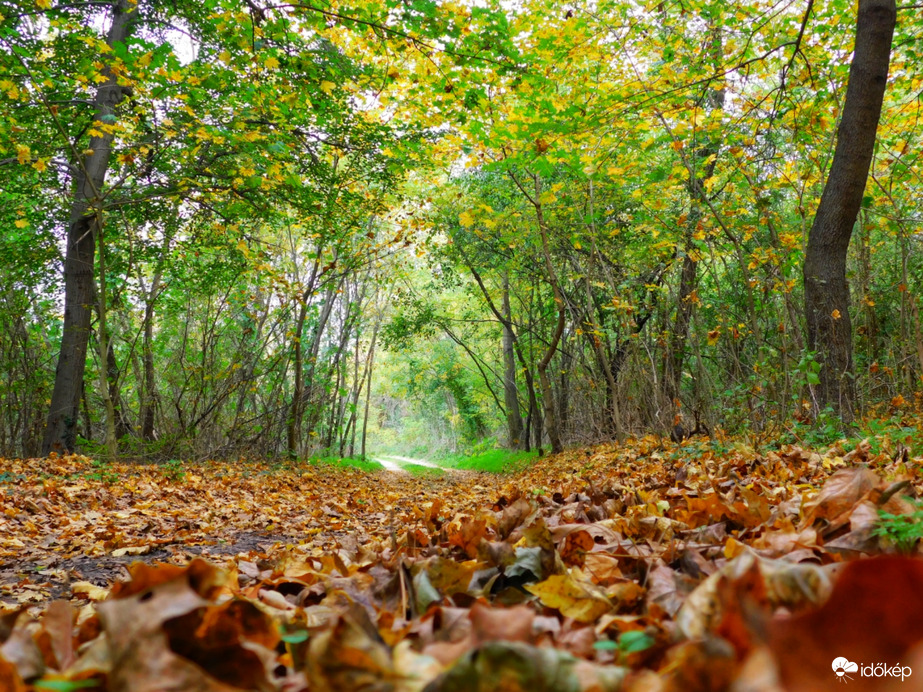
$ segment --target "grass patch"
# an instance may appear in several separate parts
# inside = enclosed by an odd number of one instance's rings
[[[537,460],[537,452],[516,451],[501,449],[495,449],[471,455],[457,454],[438,460],[441,465],[457,469],[479,471],[494,473],[510,473],[519,471],[529,466]]]
[[[401,463],[402,469],[414,476],[420,476],[424,477],[428,476],[437,477],[442,476],[445,472],[443,469],[407,463]]]
[[[351,468],[367,472],[375,472],[384,470],[383,466],[377,462],[357,457],[343,457],[331,456],[329,457],[315,457],[308,460],[308,464],[312,466],[331,466],[339,468]]]

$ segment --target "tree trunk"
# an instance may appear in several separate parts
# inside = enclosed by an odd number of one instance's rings
[[[541,239],[544,262],[553,293],[554,302],[557,310],[557,320],[554,332],[543,357],[537,365],[541,385],[544,420],[553,454],[561,453],[563,449],[560,437],[559,423],[556,413],[551,385],[547,370],[556,351],[565,328],[566,308],[563,297],[551,259],[546,227],[541,201],[541,187],[539,178],[535,176],[535,196],[533,202],[536,212],[537,223]]]
[[[105,252],[105,246],[103,240],[103,230],[101,222],[97,222],[95,230],[98,238],[100,261],[100,274],[97,295],[98,328],[97,333],[99,364],[99,374],[100,390],[106,413],[106,433],[105,442],[110,461],[118,457],[118,434],[116,420],[116,403],[113,397],[116,387],[118,372],[107,326],[107,302]]]
[[[509,311],[502,312],[498,310],[486,287],[482,278],[472,262],[465,256],[462,248],[457,246],[464,262],[471,272],[484,297],[489,308],[511,337],[513,350],[524,372],[529,400],[529,408],[522,439],[524,451],[531,451],[529,432],[534,432],[534,446],[540,453],[541,449],[542,423],[538,410],[533,377],[521,347],[519,339],[514,329]]]
[[[718,149],[718,143],[713,137],[692,152],[690,157],[684,160],[688,173],[687,188],[691,204],[690,211],[684,228],[683,259],[677,305],[668,359],[668,372],[664,380],[667,389],[666,396],[677,402],[681,396],[682,373],[690,324],[695,303],[695,292],[697,281],[698,250],[695,245],[694,236],[698,232],[703,213],[701,209],[709,203],[705,183],[714,173]],[[725,101],[725,88],[721,85],[717,88],[709,87],[703,98],[711,112],[723,110]],[[722,53],[722,42],[720,29],[713,29],[710,50],[716,69]]]
[[[151,442],[155,440],[154,422],[155,418],[155,371],[153,351],[153,334],[154,302],[160,283],[161,273],[158,269],[146,298],[144,316],[142,351],[143,369],[143,378],[141,400],[141,437],[146,442]]]
[[[300,305],[293,336],[294,346],[293,352],[294,370],[294,388],[287,428],[287,452],[288,458],[293,460],[299,458],[301,434],[301,409],[304,397],[304,388],[302,346],[303,328],[307,312],[307,302],[305,301]]]
[[[43,444],[43,453],[74,451],[76,443],[78,411],[86,363],[94,295],[94,267],[96,236],[101,219],[100,196],[109,164],[113,137],[103,119],[111,116],[128,91],[118,84],[116,75],[106,67],[103,72],[107,79],[96,91],[94,125],[102,134],[91,137],[87,148],[89,152],[79,164],[74,183],[74,195],[67,232],[64,269],[65,289],[63,334]],[[112,4],[112,21],[107,38],[109,48],[125,41],[131,30],[136,11],[130,0],[118,0]]]
[[[380,322],[375,324],[368,358],[368,362],[366,382],[366,394],[362,429],[360,458],[366,459],[367,426],[370,408],[370,400],[372,380],[374,365],[374,358]]]
[[[511,312],[509,296],[509,275],[505,273],[503,277],[502,308],[504,319],[502,325],[502,346],[504,365],[504,399],[507,416],[510,449],[523,449],[523,423],[519,403],[518,391],[516,383],[516,367],[514,349],[514,337],[511,325]]]
[[[815,403],[819,407],[832,406],[846,425],[854,420],[856,404],[852,355],[852,333],[849,310],[849,288],[846,276],[847,251],[857,216],[861,206],[875,143],[887,80],[892,40],[896,19],[896,3],[892,0],[859,0],[855,47],[833,161],[808,239],[804,268],[806,325],[808,348],[817,352],[821,368]]]

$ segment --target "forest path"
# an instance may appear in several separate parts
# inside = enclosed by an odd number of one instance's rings
[[[442,470],[443,471],[452,472],[454,469],[443,467],[437,464],[427,460],[396,455],[382,455],[378,456],[371,456],[372,460],[382,465],[386,470],[394,472],[406,472],[405,466],[409,465],[413,465]]]
[[[495,504],[507,480],[465,471],[419,474],[411,464],[432,465],[428,460],[386,457],[391,473],[374,473],[322,464],[280,464],[255,460],[182,464],[177,468],[154,464],[111,462],[102,467],[87,456],[68,456],[46,459],[0,460],[0,505],[6,512],[0,519],[0,608],[23,605],[37,608],[71,593],[71,584],[82,581],[106,588],[136,562],[183,565],[198,557],[221,565],[232,559],[262,564],[292,546],[301,560],[373,537],[385,546],[399,526],[417,521],[418,508],[438,500],[449,515]]]

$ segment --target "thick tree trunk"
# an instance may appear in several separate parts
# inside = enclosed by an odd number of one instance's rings
[[[94,297],[94,267],[96,236],[101,219],[100,194],[109,164],[113,137],[104,119],[111,115],[126,95],[126,89],[118,84],[116,75],[105,69],[106,80],[97,90],[95,100],[95,125],[103,134],[91,137],[87,148],[89,152],[79,165],[75,178],[74,197],[68,225],[64,269],[65,289],[63,334],[43,444],[43,453],[74,451],[76,443],[79,401],[82,392]],[[112,21],[106,42],[110,48],[119,43],[124,43],[130,32],[135,14],[134,4],[127,0],[118,0],[112,4]]]
[[[887,80],[892,40],[896,19],[896,3],[892,0],[859,0],[855,47],[842,116],[837,133],[837,142],[831,167],[809,236],[804,266],[805,304],[808,348],[817,352],[821,364],[820,381],[816,389],[817,407],[833,406],[845,424],[853,421],[856,405],[852,353],[852,332],[849,309],[849,288],[846,276],[847,251],[863,196],[873,153]]]

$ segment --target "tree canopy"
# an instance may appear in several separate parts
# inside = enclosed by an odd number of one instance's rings
[[[923,348],[918,300],[923,276],[919,238],[923,14],[888,2],[746,0],[732,5],[711,0],[483,3],[374,0],[350,3],[270,3],[253,0],[59,2],[55,0],[6,0],[0,3],[0,390],[0,456],[81,450],[133,458],[365,455],[367,450],[455,452],[493,445],[542,450],[648,432],[730,431],[768,442],[790,438],[806,426],[841,426],[915,402],[921,391]],[[852,210],[840,219],[837,253],[819,231],[833,202]],[[880,117],[860,98],[864,78],[877,85]],[[852,165],[850,188],[840,172],[853,153],[867,163]],[[864,47],[876,42],[877,68]]]

